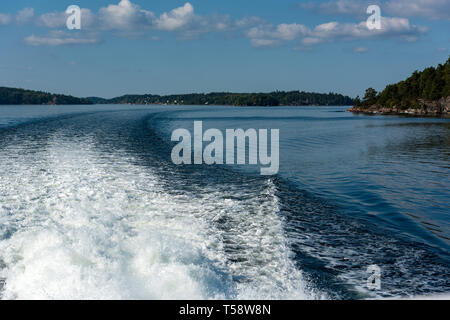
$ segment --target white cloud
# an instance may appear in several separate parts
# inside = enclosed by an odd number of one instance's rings
[[[277,40],[265,39],[251,39],[251,45],[254,47],[274,47],[280,44],[281,42]]]
[[[39,36],[32,35],[26,38],[25,41],[28,44],[34,46],[39,46],[43,45],[56,46],[76,44],[95,44],[100,42],[100,40],[94,36],[90,35],[76,35],[72,33],[68,33],[61,31],[55,31],[49,34],[51,35],[41,37]]]
[[[348,41],[375,38],[398,38],[409,41],[416,39],[418,35],[425,33],[428,29],[410,24],[409,20],[405,18],[388,18],[382,17],[382,30],[368,30],[365,20],[359,24],[349,23],[342,24],[337,22],[332,22],[316,26],[312,31],[310,35],[307,39],[303,39],[302,42],[304,45],[308,45],[339,40]]]
[[[400,17],[422,17],[434,20],[443,19],[450,19],[450,0],[387,0],[383,1],[361,0],[332,0],[334,1],[320,2],[309,2],[300,4],[301,8],[328,15],[349,15],[360,18],[366,15],[366,10],[369,5],[374,4],[380,5],[382,10],[382,14]]]
[[[254,17],[246,17],[240,20],[235,20],[227,15],[211,15],[205,16],[197,15],[192,4],[188,2],[181,6],[157,16],[153,12],[143,9],[138,5],[129,0],[121,0],[116,4],[111,4],[101,8],[96,15],[87,9],[82,9],[82,31],[75,36],[71,33],[52,33],[48,36],[39,37],[34,35],[27,38],[26,43],[34,45],[88,44],[98,42],[97,36],[83,36],[87,32],[93,35],[94,27],[101,32],[113,30],[117,36],[152,38],[157,36],[156,32],[175,32],[179,38],[193,38],[205,33],[218,32],[223,33],[227,32],[241,34],[249,38],[252,46],[257,47],[271,47],[294,41],[305,46],[310,46],[327,42],[382,38],[398,38],[408,41],[416,41],[418,36],[424,33],[426,29],[411,24],[407,18],[382,18],[382,30],[369,30],[366,25],[365,19],[359,23],[341,23],[333,21],[310,27],[295,23],[282,23],[275,26],[260,18]],[[355,14],[361,11],[365,14],[365,0],[360,1],[352,0],[337,0],[318,3],[307,3],[301,6],[309,9],[325,12],[336,12],[342,14]],[[42,26],[55,30],[65,30],[67,16],[65,12],[50,12],[40,16],[38,22]],[[434,5],[443,4],[444,0],[397,0],[397,6],[391,6],[390,10],[394,12],[408,9],[408,14],[416,12],[417,8],[408,3],[428,2]],[[33,9],[27,8],[18,13],[16,17],[16,21],[29,21],[34,15]],[[0,24],[11,23],[11,16],[0,14]],[[384,3],[388,7],[393,0]]]
[[[12,21],[11,15],[7,14],[0,13],[0,25],[6,25],[11,23]]]
[[[16,16],[16,19],[17,23],[22,24],[26,23],[32,20],[34,16],[34,9],[32,8],[24,8],[24,9],[18,12]]]
[[[310,46],[321,43],[323,40],[319,38],[311,37],[306,37],[302,39],[302,44],[307,45],[305,46]]]
[[[310,33],[310,31],[306,26],[299,24],[294,23],[290,24],[279,24],[278,26],[274,26],[269,24],[264,24],[251,28],[247,33],[247,35],[251,40],[252,45],[256,47],[268,46],[272,46],[277,45],[285,41],[291,41],[296,39],[301,36],[304,36]]]
[[[352,50],[356,53],[365,53],[369,51],[370,50],[366,47],[356,47]]]
[[[369,30],[365,21],[358,23],[348,23],[330,22],[318,25],[312,29],[300,24],[282,24],[275,26],[268,24],[263,24],[252,28],[246,33],[247,37],[251,39],[251,44],[256,47],[279,45],[284,42],[299,40],[304,46],[310,46],[325,42],[358,40],[374,38],[399,38],[408,41],[415,41],[419,35],[424,33],[427,29],[410,24],[409,20],[405,18],[382,18],[382,30]]]
[[[65,26],[66,22],[66,16],[65,12],[52,12],[41,15],[39,19],[39,23],[40,23],[47,27],[52,28],[61,28]]]
[[[234,26],[239,29],[246,29],[256,25],[262,25],[267,24],[267,22],[261,18],[253,16],[249,17],[247,16],[234,22]]]
[[[110,5],[99,10],[98,18],[100,28],[107,30],[127,31],[129,33],[143,33],[147,31],[161,31],[176,32],[181,34],[185,37],[193,37],[201,33],[214,32],[218,31],[223,32],[229,30],[232,25],[231,19],[227,16],[223,15],[202,16],[196,15],[193,5],[188,2],[183,5],[168,12],[164,12],[158,17],[152,12],[144,9],[128,0],[121,0],[118,5]]]
[[[163,13],[158,17],[152,12],[144,9],[128,0],[121,0],[118,5],[110,5],[99,10],[99,23],[100,27],[107,30],[112,29],[122,31],[126,31],[130,34],[143,33],[147,31],[158,31],[175,32],[185,38],[192,38],[204,33],[215,32],[225,32],[235,30],[239,28],[238,21],[234,21],[227,15],[221,15],[201,16],[195,14],[195,10],[192,4],[188,2],[181,6]],[[247,21],[239,21],[242,26],[247,25],[251,19]]]
[[[304,9],[309,10],[323,14],[332,15],[340,14],[345,15],[350,15],[360,17],[366,14],[366,9],[370,2],[363,0],[337,0],[335,1],[321,2],[313,1],[300,4],[300,7]],[[375,4],[374,2],[370,4]]]
[[[139,28],[152,26],[155,18],[154,14],[152,12],[142,9],[137,5],[128,0],[121,0],[118,5],[109,5],[105,8],[101,8],[99,11],[99,20],[102,28],[107,29],[113,29],[125,31]]]
[[[188,2],[183,5],[168,12],[164,12],[158,17],[152,12],[144,9],[128,0],[122,0],[117,4],[111,4],[105,7],[100,8],[97,14],[92,13],[89,9],[82,9],[82,31],[86,30],[93,31],[95,26],[97,30],[106,31],[110,30],[119,31],[114,35],[130,37],[150,37],[154,40],[155,36],[147,33],[152,31],[156,32],[160,31],[175,32],[183,38],[190,38],[197,37],[199,34],[211,32],[226,32],[246,28],[257,19],[244,19],[239,21],[235,21],[226,15],[222,15],[200,16],[195,14],[193,6]],[[50,12],[40,16],[38,23],[43,26],[53,29],[64,29],[66,25],[67,16],[65,12]],[[52,37],[42,37],[47,40],[41,43],[53,43]],[[33,37],[26,43],[33,43],[38,42]],[[60,39],[53,41],[60,44]]]
[[[34,16],[34,9],[32,8],[25,8],[21,10],[15,15],[7,14],[0,13],[0,25],[7,25],[12,23],[23,24],[28,22],[32,20]]]
[[[386,3],[385,6],[386,11],[390,14],[400,16],[415,17],[423,17],[428,18],[433,20],[444,19],[450,20],[450,0],[393,0]]]
[[[55,12],[46,13],[40,16],[38,22],[39,25],[55,29],[62,28],[66,28],[66,23],[68,16],[65,11],[61,12]],[[95,23],[95,16],[89,9],[81,8],[81,28],[88,28]]]
[[[194,7],[190,3],[186,3],[184,6],[174,9],[168,13],[163,13],[160,17],[156,22],[157,28],[161,30],[165,30],[172,31],[180,28],[186,25],[193,19],[194,15]]]
[[[303,25],[302,25],[294,23],[292,24],[279,24],[276,30],[277,36],[283,40],[287,41],[296,39],[299,35],[303,35],[308,33],[309,32],[308,28]]]

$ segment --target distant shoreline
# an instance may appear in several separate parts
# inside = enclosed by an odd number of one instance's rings
[[[151,105],[205,105],[228,106],[335,106],[348,106],[354,104],[354,100],[350,97],[335,93],[321,93],[298,91],[277,91],[266,93],[239,93],[225,92],[197,93],[170,95],[155,95],[151,94],[137,95],[124,95],[110,99],[106,99],[99,97],[93,97],[79,98],[66,95],[54,94],[45,92],[4,87],[0,87],[0,105],[71,105],[78,104],[82,105],[105,104],[128,104]]]

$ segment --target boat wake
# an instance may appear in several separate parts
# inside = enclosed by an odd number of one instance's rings
[[[244,186],[237,182],[186,186],[180,178],[181,173],[169,165],[144,165],[142,154],[130,152],[126,134],[136,128],[137,120],[132,116],[119,120],[113,114],[109,120],[106,115],[90,115],[33,124],[3,132],[1,153],[0,220],[0,276],[3,280],[2,299],[245,299],[314,298],[318,296],[308,286],[301,272],[295,265],[283,231],[283,221],[279,214],[279,205],[272,180],[248,181]],[[145,159],[145,163],[154,160],[150,151]]]
[[[155,121],[164,126],[163,115],[157,120],[149,109],[82,114],[49,119],[0,129],[0,266],[0,294],[3,299],[304,299],[394,297],[446,292],[450,286],[448,264],[426,246],[408,241],[368,223],[342,215],[337,207],[302,191],[280,178],[269,178],[213,166],[175,166],[170,160],[170,147],[158,132]],[[382,290],[375,293],[364,288],[368,275],[366,269],[368,264],[378,264],[382,270]]]

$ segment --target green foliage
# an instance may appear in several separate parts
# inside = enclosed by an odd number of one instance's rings
[[[334,93],[324,94],[295,91],[288,92],[278,91],[270,93],[229,93],[223,92],[204,94],[191,94],[160,96],[161,95],[126,95],[111,99],[105,99],[97,97],[91,97],[82,99],[63,95],[58,95],[42,92],[0,87],[0,104],[169,104],[192,105],[221,105],[244,106],[307,106],[314,105],[347,106],[353,104],[353,100],[349,97]]]
[[[37,105],[47,104],[48,105],[60,104],[64,105],[87,104],[92,104],[92,102],[87,99],[82,99],[70,96],[64,95],[52,94],[44,92],[19,89],[12,88],[0,87],[0,105],[18,105],[22,104]]]
[[[439,65],[435,68],[433,67],[427,68],[421,72],[416,71],[407,79],[396,84],[389,85],[381,92],[378,95],[375,90],[371,88],[367,89],[365,96],[360,105],[355,104],[355,106],[369,107],[373,105],[377,105],[390,108],[396,107],[402,109],[420,106],[420,100],[434,101],[444,97],[450,96],[450,57],[444,65]]]
[[[365,95],[363,99],[363,103],[366,104],[370,105],[376,102],[377,92],[376,90],[372,88],[368,88],[365,93]]]
[[[222,105],[245,106],[298,106],[321,105],[352,105],[353,100],[349,97],[334,93],[324,94],[295,91],[287,92],[279,91],[268,93],[228,93],[224,92],[220,93],[198,94],[171,95],[167,96],[151,95],[127,95],[107,100],[103,103],[124,104],[171,104],[194,105]]]

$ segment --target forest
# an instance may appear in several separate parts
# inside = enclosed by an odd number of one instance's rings
[[[368,108],[373,106],[377,106],[387,108],[397,108],[401,110],[412,108],[418,108],[422,106],[423,101],[436,101],[450,96],[450,57],[445,64],[440,64],[436,67],[430,67],[420,72],[416,71],[407,79],[396,84],[388,85],[383,91],[379,93],[373,88],[368,88],[362,100],[358,96],[355,100],[354,105],[362,109]]]
[[[310,106],[314,105],[319,106],[348,106],[353,104],[353,99],[349,97],[334,93],[325,94],[295,91],[277,91],[269,93],[230,93],[224,92],[203,94],[201,93],[161,96],[159,95],[126,95],[108,100],[99,101],[98,98],[91,98],[97,103],[128,104],[169,104],[192,105],[220,105],[243,106]]]
[[[45,92],[11,88],[0,87],[0,104],[6,105],[18,105],[22,104],[35,105],[54,105],[59,104],[63,105],[86,104],[154,104],[181,105],[220,105],[243,106],[309,106],[313,105],[320,106],[348,106],[353,104],[353,99],[349,97],[334,93],[325,94],[294,91],[286,92],[282,91],[278,91],[270,93],[210,93],[206,94],[202,93],[198,93],[162,96],[149,94],[141,95],[126,95],[110,99],[106,99],[98,97],[78,98],[72,96],[53,94]]]
[[[72,96],[57,94],[53,94],[45,92],[21,89],[2,87],[0,87],[0,105],[70,105],[93,104],[89,99],[77,98]]]

